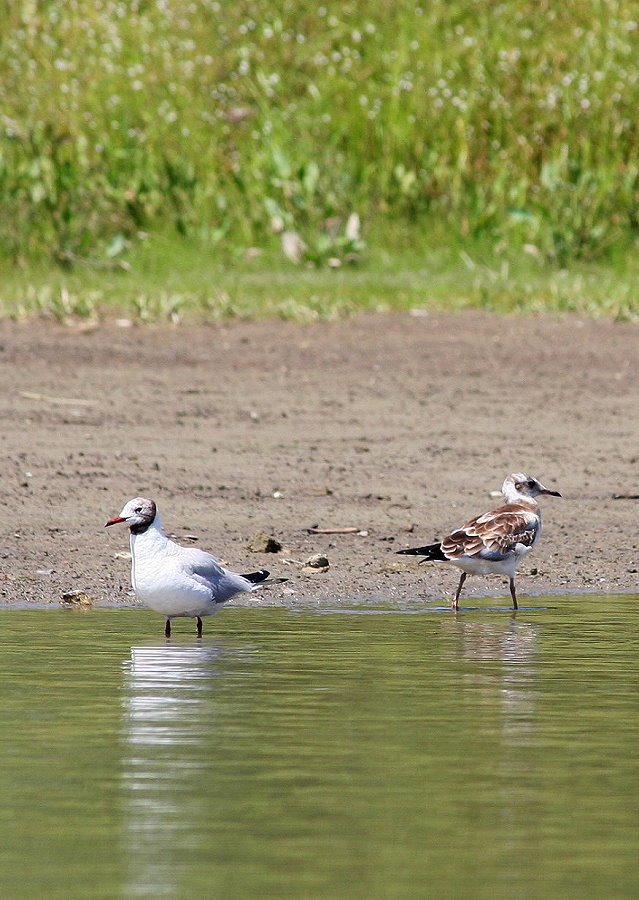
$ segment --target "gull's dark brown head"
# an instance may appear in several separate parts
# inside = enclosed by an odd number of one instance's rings
[[[131,500],[126,503],[119,515],[112,518],[105,523],[105,527],[125,522],[133,534],[141,533],[147,529],[155,520],[157,513],[156,503],[152,500],[138,497]]]

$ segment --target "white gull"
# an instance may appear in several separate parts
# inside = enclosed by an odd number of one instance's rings
[[[134,498],[126,503],[119,515],[107,521],[105,527],[124,522],[129,528],[132,559],[132,584],[137,597],[148,607],[166,616],[165,635],[170,638],[172,617],[196,617],[198,638],[202,636],[202,617],[214,615],[235,594],[254,591],[270,574],[267,570],[241,575],[224,568],[215,556],[199,549],[184,547],[169,538],[163,531],[158,510],[154,501],[146,498]],[[270,583],[274,583],[287,579],[277,579]]]

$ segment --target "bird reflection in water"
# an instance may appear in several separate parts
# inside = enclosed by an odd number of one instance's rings
[[[206,814],[203,804],[202,784],[211,767],[211,735],[215,732],[219,701],[216,695],[235,653],[219,644],[198,644],[150,644],[131,647],[131,658],[124,665],[123,720],[123,776],[125,817],[124,845],[128,862],[128,896],[176,897],[186,868],[186,861],[197,845],[196,835]]]
[[[463,659],[474,664],[471,670],[465,672],[464,677],[475,684],[481,694],[492,702],[497,694],[499,698],[502,714],[502,730],[506,744],[511,746],[528,744],[533,740],[535,709],[536,687],[537,630],[535,626],[520,622],[514,614],[507,622],[456,621],[449,626],[460,638],[459,649]],[[496,670],[491,663],[498,663],[500,667]]]

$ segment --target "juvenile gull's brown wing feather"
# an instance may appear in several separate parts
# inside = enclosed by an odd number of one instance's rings
[[[490,558],[502,558],[511,553],[517,543],[532,547],[540,519],[535,511],[522,505],[509,504],[477,517],[469,522],[462,528],[454,531],[441,542],[442,551],[448,559],[458,559],[464,556],[480,556]]]

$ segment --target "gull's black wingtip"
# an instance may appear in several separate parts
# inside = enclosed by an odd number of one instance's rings
[[[270,574],[271,573],[267,570],[262,569],[255,572],[241,575],[243,578],[252,583],[256,584],[261,582],[267,579]]]
[[[256,572],[245,574],[242,577],[254,584],[260,584],[266,581],[271,573],[267,570],[260,570]],[[286,578],[273,578],[268,581],[268,586],[272,585],[284,583],[289,580]]]
[[[446,560],[447,558],[441,550],[441,543],[433,543],[435,544],[395,551],[398,555],[406,555],[421,556],[425,559],[421,561],[438,560]]]

